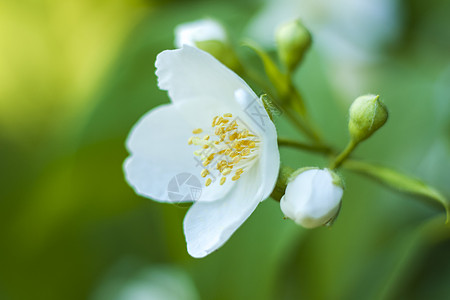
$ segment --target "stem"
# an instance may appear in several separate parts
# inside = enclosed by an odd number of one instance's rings
[[[347,146],[335,160],[331,165],[330,168],[332,170],[338,168],[349,156],[358,144],[358,143],[351,139]]]
[[[296,88],[292,79],[292,73],[288,72],[286,75],[288,83],[288,91],[284,98],[285,98],[283,102],[290,104],[288,106],[300,116],[304,127],[304,132],[318,144],[324,144],[320,135],[315,126],[309,117],[303,96],[297,88]]]
[[[303,120],[297,118],[295,114],[289,108],[285,110],[285,112],[290,121],[303,133],[310,139],[320,144],[322,144],[321,140],[320,139],[315,132],[314,132],[307,126]]]
[[[333,153],[333,151],[330,147],[323,145],[313,145],[307,144],[284,138],[278,138],[278,142],[279,146],[283,146],[296,148],[312,152],[316,152],[320,153],[329,154]]]
[[[292,77],[292,73],[288,72],[286,75],[288,83],[288,88],[287,97],[289,98],[291,105],[290,105],[302,118],[307,119],[308,115],[304,99],[300,92],[298,90],[295,86]]]
[[[274,97],[271,89],[261,77],[259,73],[255,72],[251,69],[245,68],[243,62],[239,60],[240,68],[240,74],[250,79],[266,92],[275,103],[283,108],[290,121],[303,133],[310,139],[314,141],[315,143],[323,145],[324,144],[319,134],[307,116],[307,112],[303,98],[293,83],[292,77],[292,73],[288,72],[284,77],[287,82],[287,89],[280,89],[280,87],[275,84],[275,89],[280,101],[276,101],[277,97]],[[252,46],[253,49],[258,52],[256,47]],[[297,119],[297,113],[301,117]]]

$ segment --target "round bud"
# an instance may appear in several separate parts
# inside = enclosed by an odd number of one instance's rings
[[[364,140],[371,136],[374,132],[384,125],[388,117],[388,112],[385,106],[381,102],[378,95],[369,94],[369,95],[360,96],[351,105],[349,113],[350,117],[349,122],[349,131],[353,141],[355,142],[359,142]]]
[[[303,26],[299,20],[294,20],[280,25],[276,31],[276,36],[275,34],[278,50],[278,54],[280,59],[283,64],[288,70],[290,73],[294,70],[302,59],[306,51],[311,45],[311,36],[308,30]]]
[[[344,188],[341,178],[335,173],[327,169],[305,168],[294,172],[286,188],[285,194],[280,202],[281,209],[285,216],[293,220],[298,224],[306,228],[313,228],[330,224],[336,218],[341,206],[341,200]]]

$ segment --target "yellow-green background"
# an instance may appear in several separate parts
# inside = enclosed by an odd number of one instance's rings
[[[347,186],[339,219],[331,229],[305,230],[282,218],[278,203],[271,200],[262,203],[251,217],[220,250],[201,260],[191,258],[187,255],[182,229],[182,220],[187,208],[161,204],[136,196],[123,179],[122,164],[127,154],[123,144],[132,125],[149,109],[168,100],[166,93],[157,89],[153,63],[158,52],[173,47],[173,29],[177,24],[207,16],[221,20],[237,41],[248,20],[261,6],[261,1],[155,1],[133,0],[0,0],[0,299],[94,299],[112,276],[119,282],[126,282],[142,269],[158,270],[168,267],[185,272],[202,299],[444,299],[450,295],[450,232],[443,227],[442,211],[382,187],[361,177],[345,172]],[[390,119],[385,127],[357,150],[356,155],[391,166],[424,179],[450,196],[449,116],[450,112],[450,6],[448,1],[404,1],[405,27],[401,36],[388,51],[387,59],[371,67],[372,91],[380,94],[390,110]],[[325,73],[326,67],[314,47],[296,79],[306,98],[314,116],[328,139],[341,148],[345,145],[347,102],[334,96]],[[282,150],[283,161],[296,167],[315,164],[325,166],[323,158],[291,150]],[[280,134],[290,135],[290,129],[281,118],[278,122]],[[239,49],[242,54],[253,59],[249,50]]]

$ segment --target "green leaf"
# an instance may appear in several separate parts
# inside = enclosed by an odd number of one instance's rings
[[[343,166],[348,169],[368,176],[398,191],[427,198],[429,200],[433,200],[443,205],[446,212],[446,223],[448,223],[450,219],[450,204],[449,200],[434,188],[415,178],[410,177],[407,175],[384,166],[353,160],[347,160]]]

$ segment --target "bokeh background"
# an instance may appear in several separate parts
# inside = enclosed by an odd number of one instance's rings
[[[169,101],[166,93],[157,89],[154,64],[157,52],[173,48],[173,29],[177,24],[205,17],[215,18],[225,25],[240,55],[249,64],[263,71],[259,61],[250,50],[239,46],[242,38],[251,37],[269,49],[273,30],[269,25],[298,13],[312,29],[315,41],[295,79],[326,138],[339,148],[347,142],[346,124],[348,105],[360,94],[370,92],[379,93],[390,110],[390,119],[383,129],[358,149],[355,155],[390,166],[425,180],[450,196],[450,2],[445,0],[370,1],[364,5],[357,1],[290,1],[236,0],[197,1],[103,0],[0,0],[0,299],[12,300],[33,299],[128,299],[444,299],[450,295],[450,231],[443,224],[443,211],[408,196],[391,191],[363,177],[343,171],[347,185],[340,216],[332,228],[306,230],[283,218],[278,203],[270,199],[262,203],[249,219],[220,250],[201,260],[190,258],[186,251],[181,225],[187,207],[160,204],[136,195],[123,179],[122,164],[127,155],[124,142],[131,127],[147,110]],[[282,161],[294,167],[316,165],[324,167],[327,163],[322,157],[289,149],[282,149]],[[280,136],[297,137],[281,116],[277,121]]]

